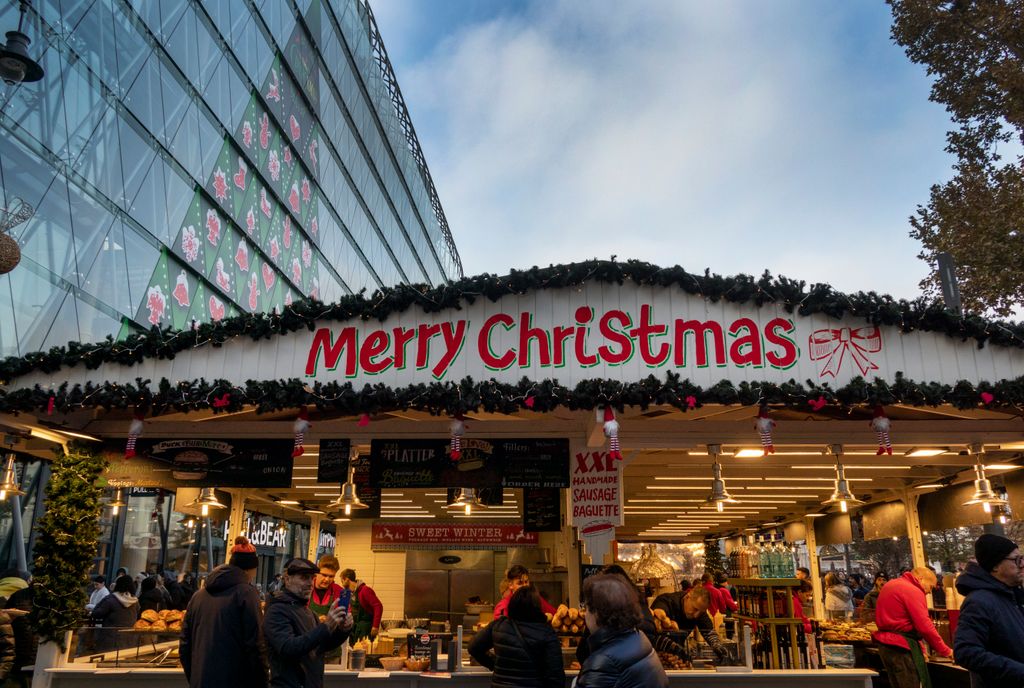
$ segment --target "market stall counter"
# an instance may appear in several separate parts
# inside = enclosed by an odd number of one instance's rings
[[[717,688],[870,688],[875,672],[859,669],[827,669],[823,670],[757,671],[744,673],[718,672],[711,670],[668,671],[669,685],[674,688],[711,685]],[[468,667],[450,674],[427,674],[406,671],[388,672],[373,669],[362,673],[328,669],[325,673],[324,688],[361,688],[368,685],[380,688],[417,688],[447,682],[459,688],[490,688],[491,673],[479,667]],[[180,669],[106,669],[75,667],[65,667],[47,670],[52,678],[51,688],[126,688],[145,685],[149,688],[185,688],[187,683]],[[570,687],[577,671],[566,671],[566,687]]]

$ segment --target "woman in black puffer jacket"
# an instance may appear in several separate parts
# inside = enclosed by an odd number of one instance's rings
[[[564,688],[565,676],[559,640],[543,613],[539,595],[531,584],[518,589],[509,600],[507,615],[498,618],[475,635],[469,649],[471,656],[493,672],[491,685],[496,688]]]
[[[668,688],[668,678],[649,640],[637,627],[643,621],[636,593],[632,586],[619,576],[611,574],[600,574],[586,578],[582,593],[586,624],[591,633],[589,640],[590,654],[581,668],[575,688]]]

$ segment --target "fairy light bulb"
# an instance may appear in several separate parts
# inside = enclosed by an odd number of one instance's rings
[[[716,504],[716,508],[719,513],[725,512],[724,511],[724,503],[721,501],[717,501]]]
[[[465,504],[465,513],[467,516],[471,515],[471,508],[472,508],[470,503]]]
[[[201,506],[201,517],[205,517],[209,516],[209,507],[206,503]]]
[[[840,503],[840,509],[842,513],[848,513],[848,508],[847,501],[845,500],[841,500]]]
[[[347,516],[351,515],[351,513],[352,509],[350,504],[346,504],[344,510],[345,515]]]

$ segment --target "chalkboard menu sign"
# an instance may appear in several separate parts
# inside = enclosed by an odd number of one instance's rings
[[[603,568],[603,565],[597,564],[580,564],[580,588],[582,591],[583,582],[589,577],[600,573]]]
[[[371,461],[369,455],[361,454],[351,462],[354,469],[353,480],[356,486],[357,497],[369,508],[352,510],[351,518],[359,519],[373,519],[380,518],[381,512],[381,490],[371,485]]]
[[[140,438],[136,445],[137,456],[125,460],[123,443],[105,445],[103,451],[109,462],[103,475],[110,485],[118,487],[140,487],[175,489],[181,487],[238,487],[283,488],[290,487],[292,482],[292,439],[154,439]]]
[[[398,488],[433,487],[438,485],[438,476],[445,462],[450,462],[447,452],[449,441],[442,439],[405,439],[401,440],[372,440],[371,445],[371,485],[378,488]]]
[[[505,466],[503,486],[513,488],[569,488],[570,458],[569,439],[507,439],[498,441],[497,454],[503,459]]]
[[[524,532],[555,532],[561,530],[561,516],[562,494],[560,488],[526,488],[524,492]]]
[[[492,440],[473,438],[463,438],[459,462],[452,461],[446,447],[444,454],[439,466],[438,486],[451,487],[471,487],[480,489],[490,487],[497,488],[500,493],[504,461],[498,450],[498,443]]]
[[[350,449],[350,439],[324,439],[320,441],[317,471],[317,483],[340,483],[347,480],[347,474]]]

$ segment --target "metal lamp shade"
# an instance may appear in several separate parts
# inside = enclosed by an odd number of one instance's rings
[[[209,487],[205,487],[201,489],[200,496],[192,504],[201,508],[204,516],[211,509],[222,509],[227,507],[218,501],[215,495],[215,488]]]
[[[31,41],[27,35],[19,31],[8,31],[6,35],[7,41],[5,46],[0,51],[0,77],[9,85],[39,81],[44,75],[44,69],[28,55],[28,47]]]
[[[460,509],[464,510],[468,508],[486,509],[486,505],[481,501],[476,493],[475,488],[460,488],[460,491],[455,500],[446,507],[450,510],[456,510]]]
[[[0,500],[4,500],[9,496],[22,496],[26,493],[21,490],[17,477],[14,454],[9,454],[5,462],[2,481],[0,484]]]
[[[837,463],[836,468],[836,476],[834,490],[831,496],[821,504],[825,505],[840,505],[843,511],[846,511],[846,506],[853,505],[860,505],[864,502],[858,499],[850,490],[848,482],[845,476],[845,470],[841,463]]]
[[[974,468],[976,475],[974,482],[975,490],[971,498],[962,504],[966,506],[979,504],[991,506],[1002,506],[1008,504],[1007,500],[1000,497],[992,488],[991,483],[987,478],[982,464],[976,464]]]

